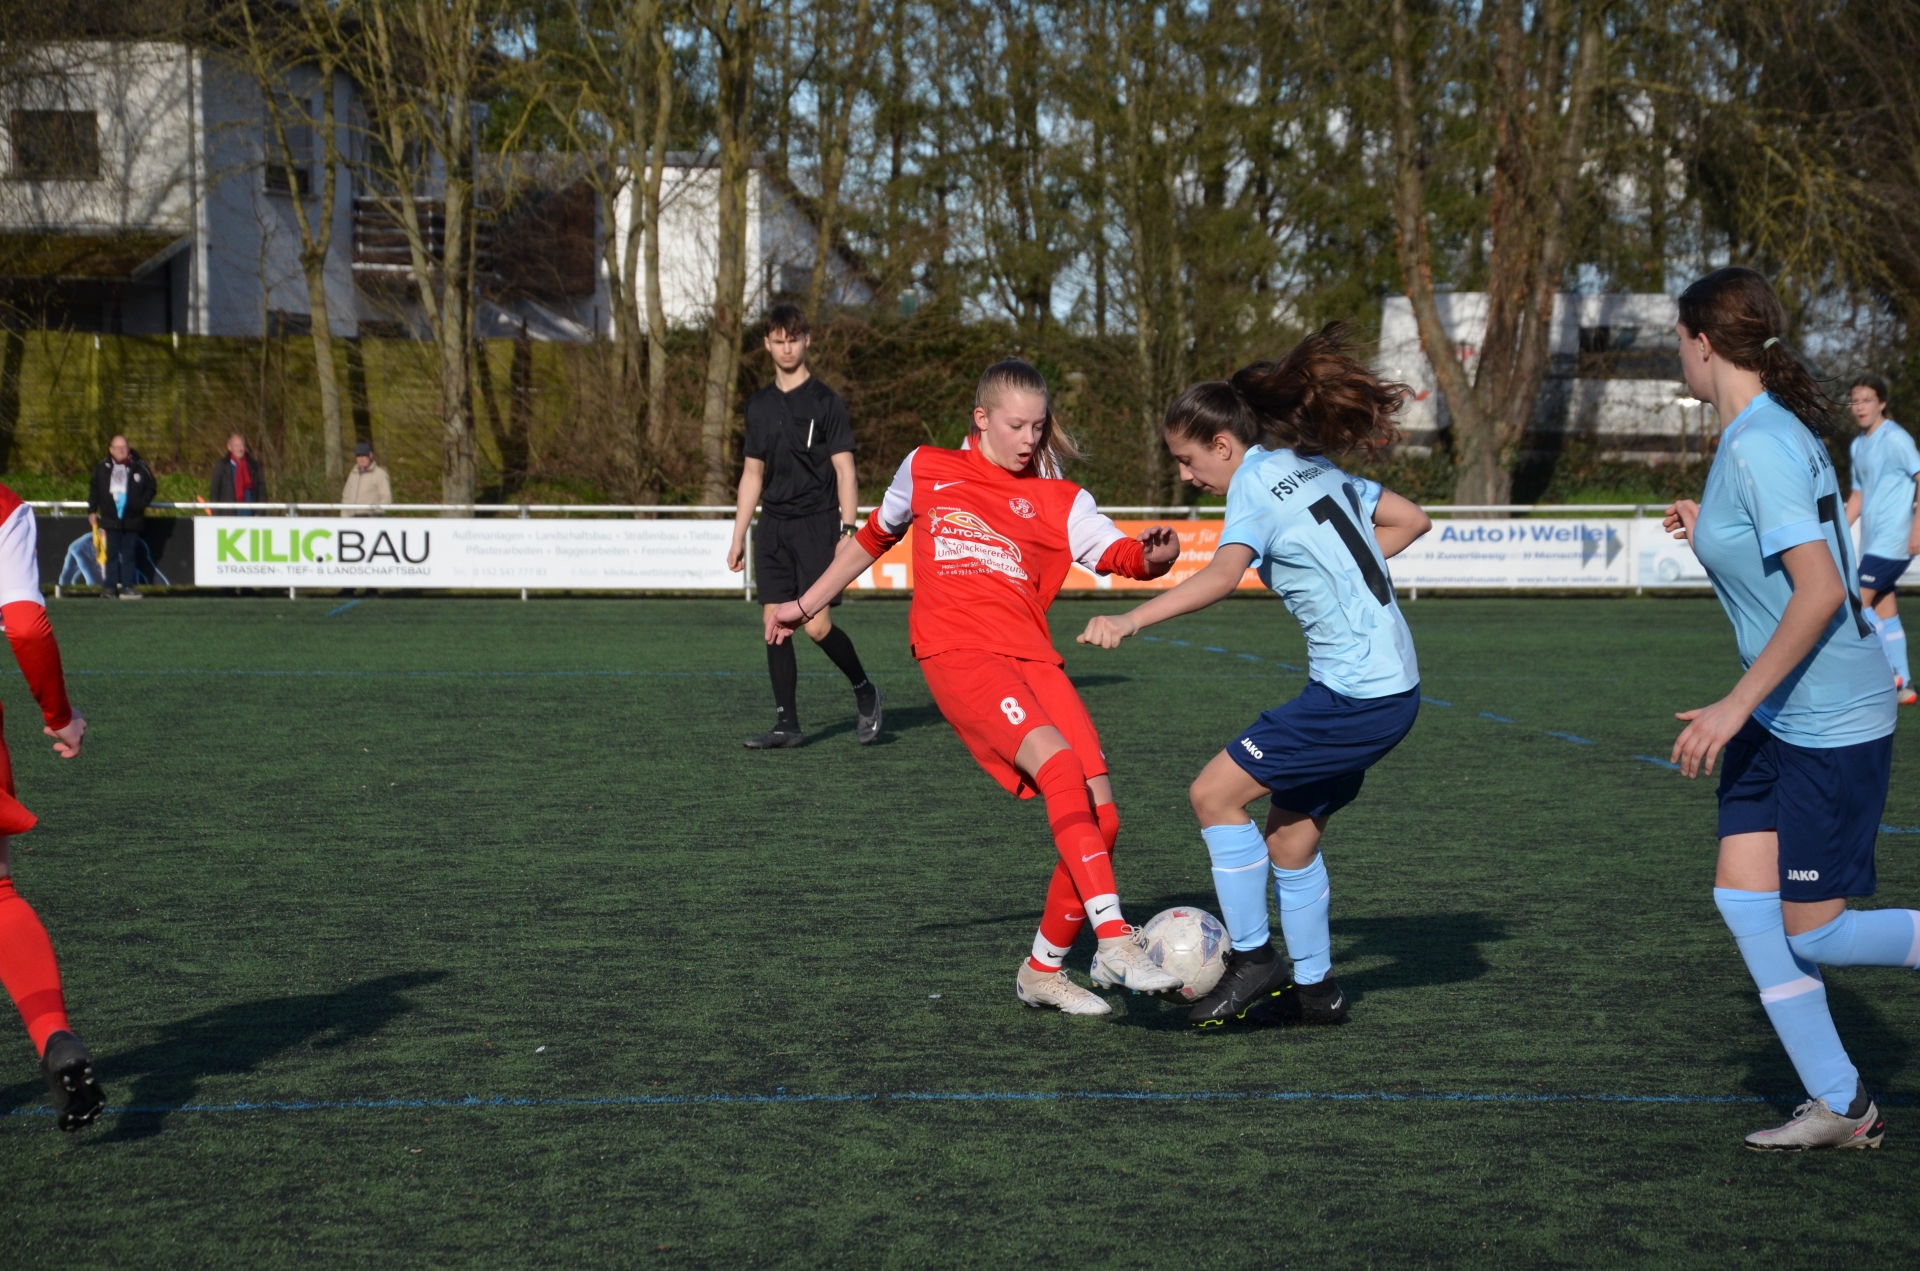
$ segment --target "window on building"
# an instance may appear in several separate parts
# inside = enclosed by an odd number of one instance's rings
[[[102,172],[96,113],[86,111],[13,110],[9,121],[12,149],[11,176],[21,179],[44,180],[97,180]]]
[[[1576,375],[1582,379],[1679,379],[1680,371],[1677,335],[1669,328],[1638,326],[1595,326],[1579,328],[1579,354]]]
[[[276,95],[273,111],[269,112],[263,124],[265,163],[265,187],[270,193],[312,195],[316,184],[314,170],[317,154],[315,132],[306,102]]]

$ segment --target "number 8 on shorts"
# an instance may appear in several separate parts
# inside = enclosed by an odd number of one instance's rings
[[[1023,723],[1026,717],[1026,712],[1014,696],[1006,696],[999,704],[999,708],[1013,726],[1017,726]]]

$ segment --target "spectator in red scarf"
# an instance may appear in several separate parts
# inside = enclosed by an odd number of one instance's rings
[[[265,500],[266,494],[263,478],[257,461],[250,455],[245,437],[235,432],[227,442],[227,455],[218,461],[212,475],[209,499],[210,503],[257,503]],[[251,511],[236,511],[227,508],[218,514],[254,515]]]

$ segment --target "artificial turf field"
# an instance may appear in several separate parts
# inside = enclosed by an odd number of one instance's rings
[[[889,701],[882,744],[855,746],[850,695],[821,655],[802,647],[804,750],[749,754],[738,743],[772,718],[754,609],[738,601],[335,599],[54,603],[73,695],[93,725],[81,760],[54,759],[18,675],[0,681],[21,795],[43,826],[15,843],[15,876],[62,952],[70,1007],[117,1109],[77,1137],[54,1131],[24,1032],[0,1028],[0,1262],[10,1266],[1133,1266],[1910,1266],[1919,1258],[1920,982],[1898,970],[1829,971],[1835,1017],[1890,1125],[1882,1151],[1774,1159],[1741,1150],[1743,1133],[1784,1119],[1799,1089],[1711,901],[1713,791],[1659,765],[1677,731],[1670,712],[1717,698],[1738,670],[1729,625],[1704,599],[1426,599],[1407,605],[1432,705],[1327,834],[1337,974],[1356,1003],[1346,1028],[1194,1034],[1175,1006],[1123,994],[1109,1020],[1026,1011],[1010,993],[1053,861],[1041,807],[1012,800],[975,768],[933,707],[906,650],[906,604],[866,599],[838,611]],[[1124,816],[1118,879],[1134,922],[1176,902],[1217,907],[1183,790],[1200,765],[1256,713],[1300,689],[1303,640],[1276,601],[1239,598],[1107,654],[1070,644],[1097,602],[1061,601],[1053,628],[1106,742]],[[1880,841],[1880,904],[1920,903],[1920,836]],[[1920,759],[1910,714],[1898,739],[1888,826],[1920,830]]]

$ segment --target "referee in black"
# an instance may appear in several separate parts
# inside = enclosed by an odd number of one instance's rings
[[[765,615],[781,603],[798,600],[832,563],[840,538],[857,530],[857,486],[853,456],[854,442],[843,398],[810,374],[806,359],[811,341],[806,317],[798,307],[782,303],[770,311],[765,347],[775,366],[774,382],[749,398],[745,407],[744,467],[738,488],[736,518],[727,564],[736,572],[744,568],[745,540],[757,504],[764,504],[754,542],[755,580]],[[851,639],[832,623],[831,608],[842,601],[838,595],[802,628],[848,679],[853,688],[858,714],[856,738],[863,746],[877,739],[882,725],[881,693],[867,678]],[[774,729],[744,742],[748,749],[799,747],[805,743],[796,706],[797,658],[793,639],[766,646],[777,714]]]

